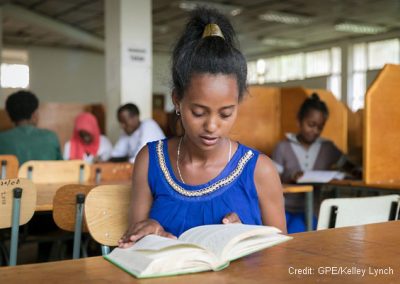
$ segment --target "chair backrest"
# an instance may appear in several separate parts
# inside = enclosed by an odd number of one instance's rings
[[[130,181],[132,178],[133,169],[134,165],[131,163],[112,163],[109,162],[105,163],[98,163],[90,165],[90,176],[89,181],[92,182],[97,182],[97,181],[101,182],[124,181]]]
[[[35,211],[36,205],[36,189],[33,183],[26,179],[19,178],[15,179],[8,179],[0,180],[0,229],[5,228],[10,228],[12,224],[13,192],[14,188],[22,188],[22,193],[20,207],[20,213],[19,224],[22,225],[26,224],[32,217]]]
[[[102,185],[94,188],[87,195],[85,203],[85,217],[88,230],[91,236],[100,244],[108,246],[117,246],[118,241],[125,232],[128,226],[129,207],[131,187],[128,185]]]
[[[399,214],[399,209],[400,195],[388,195],[384,196],[351,198],[341,198],[327,199],[322,202],[319,214],[317,230],[323,229],[361,225],[382,222],[396,219]]]
[[[0,155],[0,179],[9,179],[16,178],[18,177],[18,173],[19,163],[17,157],[13,155]]]
[[[88,181],[90,169],[88,164],[81,160],[72,160],[68,161],[29,161],[24,163],[19,169],[18,176],[22,178],[29,178],[35,183],[77,183],[84,182]]]
[[[69,184],[63,186],[58,189],[53,199],[53,218],[58,227],[64,230],[72,232],[75,230],[75,226],[76,204],[76,198],[78,194],[82,194],[87,195],[91,189],[95,187],[94,185]],[[87,228],[84,222],[82,231],[87,232]]]

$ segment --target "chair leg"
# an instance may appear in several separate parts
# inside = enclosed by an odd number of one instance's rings
[[[81,243],[82,233],[82,228],[83,210],[83,206],[85,198],[85,194],[77,194],[76,199],[76,209],[75,228],[74,232],[73,253],[73,259],[78,259],[80,256]]]
[[[18,239],[19,230],[20,210],[20,205],[22,193],[22,189],[20,188],[14,188],[13,193],[13,199],[12,220],[11,236],[10,249],[10,253],[9,266],[15,266],[16,264],[17,259]]]
[[[101,249],[102,253],[103,256],[109,254],[110,252],[110,248],[109,246],[101,245]]]

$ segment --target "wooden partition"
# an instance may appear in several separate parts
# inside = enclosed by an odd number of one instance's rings
[[[13,128],[14,126],[5,109],[0,109],[0,131],[4,131]]]
[[[364,166],[363,170],[364,174],[364,181],[367,183],[400,183],[400,98],[399,94],[400,86],[400,65],[386,65],[379,74],[366,93],[364,117],[364,148],[363,152]]]
[[[349,159],[358,165],[363,165],[362,159],[363,139],[363,110],[361,109],[353,113],[349,108],[348,110],[348,153]]]
[[[249,94],[244,99],[239,108],[237,120],[231,131],[230,137],[234,140],[237,140],[243,144],[247,145],[267,154],[271,154],[275,146],[279,139],[280,127],[280,93],[278,88],[271,88],[259,86],[249,87]]]
[[[308,89],[300,87],[296,87],[292,88],[281,88],[281,126],[280,139],[284,139],[286,132],[298,132],[297,114],[303,101],[313,93],[316,92],[322,100],[326,103],[329,110],[329,118],[325,126],[321,136],[333,141],[339,149],[346,153],[348,152],[348,132],[348,118],[347,107],[342,102],[338,101],[330,91],[319,89]]]
[[[75,117],[82,112],[90,112],[97,118],[102,135],[105,133],[105,110],[103,105],[99,104],[90,104],[68,103],[41,103],[39,107],[39,116],[38,127],[48,129],[56,132],[60,142],[61,148],[63,148],[66,141],[68,141],[72,136]],[[5,110],[0,110],[0,131],[10,129],[14,127]]]

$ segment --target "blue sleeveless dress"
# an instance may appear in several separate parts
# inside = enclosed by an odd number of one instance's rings
[[[254,181],[254,172],[259,152],[249,148],[239,143],[238,148],[226,166],[217,177],[204,184],[196,185],[187,185],[178,180],[173,172],[167,149],[168,139],[148,143],[149,155],[148,181],[153,197],[153,202],[149,217],[158,221],[166,231],[178,236],[192,227],[209,224],[220,224],[225,215],[232,212],[237,213],[243,223],[261,225],[262,223],[257,193]]]

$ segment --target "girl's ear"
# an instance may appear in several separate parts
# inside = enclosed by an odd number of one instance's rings
[[[175,89],[172,92],[172,101],[175,107],[175,110],[179,110],[180,100],[178,97],[178,96]]]

